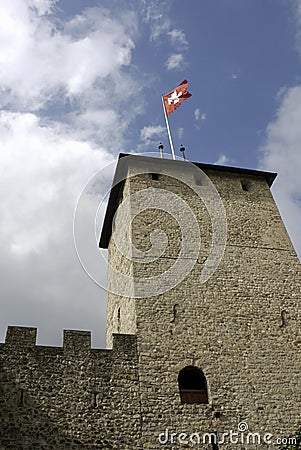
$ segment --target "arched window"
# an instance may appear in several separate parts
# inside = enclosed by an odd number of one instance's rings
[[[208,402],[207,382],[202,370],[197,367],[193,366],[187,366],[181,370],[178,377],[179,388],[181,401],[183,403],[188,403],[192,404],[194,403],[203,404],[207,404]]]

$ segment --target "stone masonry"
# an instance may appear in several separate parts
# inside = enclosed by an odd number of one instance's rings
[[[140,426],[136,342],[135,336],[115,335],[113,350],[103,350],[91,349],[91,337],[89,332],[72,331],[64,330],[64,348],[35,346],[36,328],[9,327],[5,344],[0,345],[1,370],[0,375],[0,405],[1,409],[0,450],[51,449],[56,450],[79,449],[125,449],[140,448],[135,444],[140,441]]]
[[[300,317],[301,283],[301,268],[270,191],[275,175],[271,173],[138,156],[120,155],[99,246],[108,248],[110,265],[107,313],[107,350],[91,349],[89,332],[65,331],[63,348],[35,346],[36,329],[9,326],[5,343],[0,345],[0,450],[41,449],[96,449],[147,450],[192,448],[199,449],[250,449],[275,448],[276,439],[290,435],[300,426],[301,397],[300,393],[301,345]],[[212,181],[219,195],[227,216],[227,237],[225,252],[211,277],[203,284],[200,277],[211,254],[214,231],[212,217],[194,186],[206,195],[206,176]],[[177,376],[186,367],[199,368],[206,379],[208,403],[182,403]],[[179,224],[181,202],[185,203],[197,220],[201,239],[196,261],[183,279],[179,271],[179,280],[170,269],[176,264],[184,271],[192,258],[188,252],[181,252],[183,230],[191,233],[190,248],[197,248],[197,235],[191,232],[189,219]],[[162,189],[180,200],[178,204],[144,208],[136,215],[140,192],[152,194],[157,191],[159,195]],[[196,443],[204,433],[213,433],[219,437],[231,431],[239,433],[239,441],[234,444],[225,438],[225,443]],[[123,255],[117,245],[120,222],[114,220],[115,211],[124,203],[122,219],[128,227],[123,232]],[[164,251],[155,258],[152,252],[152,234],[153,230],[161,230],[155,243],[164,244]],[[170,288],[158,294],[148,295],[155,276],[154,292],[162,281]],[[260,434],[261,441],[245,442],[247,432]],[[268,443],[263,442],[263,436],[268,433],[273,436]],[[247,424],[248,429],[242,437],[241,423]]]

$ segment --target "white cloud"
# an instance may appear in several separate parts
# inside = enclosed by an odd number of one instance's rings
[[[43,126],[38,116],[28,113],[14,113],[1,111],[0,120],[0,158],[1,162],[0,193],[1,212],[0,233],[1,252],[0,265],[2,277],[1,287],[2,292],[0,333],[2,337],[7,323],[39,326],[39,342],[59,343],[61,336],[61,328],[84,328],[98,330],[100,323],[104,323],[104,315],[96,304],[102,297],[101,291],[95,288],[83,272],[75,254],[72,235],[72,226],[73,214],[77,199],[86,182],[97,169],[112,160],[112,156],[102,148],[95,148],[93,144],[74,139],[72,135],[59,130],[57,125]],[[87,312],[96,307],[99,312],[97,319]],[[101,334],[97,332],[98,344]]]
[[[72,221],[77,198],[90,176],[113,159],[113,155],[123,148],[124,136],[133,118],[141,111],[140,96],[133,96],[139,89],[136,82],[123,68],[130,65],[136,26],[135,15],[121,11],[115,16],[100,8],[87,9],[67,22],[61,22],[55,14],[55,0],[12,0],[0,3],[0,102],[0,199],[1,207],[0,240],[1,247],[0,266],[2,281],[0,336],[2,341],[8,323],[39,327],[39,343],[58,344],[61,338],[61,328],[84,328],[93,330],[94,340],[99,345],[104,336],[105,294],[90,281],[78,262],[73,244]],[[109,187],[109,180],[103,180],[97,189],[101,191]],[[100,271],[105,278],[105,267],[99,267]]]
[[[166,66],[167,70],[172,70],[178,68],[183,63],[186,52],[189,46],[189,44],[185,34],[182,30],[176,28],[172,28],[172,23],[168,16],[173,3],[168,0],[151,0],[149,1],[143,0],[142,5],[142,13],[144,22],[147,23],[150,29],[150,37],[151,41],[155,41],[157,45],[160,44],[166,44],[166,36],[170,39],[173,52],[166,62]]]
[[[36,9],[29,7],[34,3],[24,0],[13,0],[0,6],[0,60],[1,64],[0,79],[0,84],[2,88],[2,104],[8,104],[12,102],[33,109],[41,108],[46,102],[52,100],[55,95],[61,95],[61,91],[71,97],[82,95],[88,89],[94,86],[97,80],[102,79],[130,63],[131,53],[134,45],[125,28],[116,20],[110,17],[106,11],[98,8],[87,9],[84,14],[77,16],[67,23],[61,23],[60,29],[51,16],[41,14],[48,11],[52,2],[48,1],[35,1]]]
[[[140,136],[141,140],[145,143],[149,143],[155,139],[157,139],[162,138],[162,137],[166,132],[166,128],[162,126],[158,125],[160,126],[148,126],[143,128],[140,132]]]
[[[168,34],[170,37],[173,44],[173,45],[177,46],[179,45],[184,47],[188,46],[188,42],[186,38],[185,34],[182,30],[174,29],[170,31],[169,30]]]
[[[178,135],[179,139],[183,139],[182,138],[184,134],[184,128],[180,127],[179,129],[178,127]]]
[[[232,79],[235,80],[239,78],[239,74],[237,73],[233,73],[231,76]]]
[[[66,218],[66,208],[70,207],[70,214],[81,188],[94,171],[112,158],[103,148],[94,149],[92,143],[76,140],[71,136],[60,132],[53,126],[42,126],[39,119],[36,115],[28,113],[14,113],[1,111],[0,120],[1,148],[1,165],[6,168],[1,175],[1,204],[2,208],[1,237],[4,246],[8,252],[25,255],[42,250],[48,245],[48,241],[60,237]]]
[[[158,1],[153,0],[147,2],[147,6],[144,9],[144,20],[150,25],[151,31],[151,40],[155,40],[164,34],[167,33],[170,28],[170,21],[164,12],[167,8],[168,3],[163,1],[158,2]]]
[[[29,4],[28,2],[30,8],[34,8],[38,14],[39,15],[43,15],[48,14],[52,11],[55,4],[58,3],[59,0],[29,0]]]
[[[207,119],[207,117],[206,113],[203,113],[201,114],[200,108],[196,108],[194,112],[194,116],[196,121],[200,120],[203,121]]]
[[[181,65],[184,59],[182,54],[176,53],[178,54],[172,54],[168,59],[166,63],[167,70],[171,70],[176,69]]]
[[[262,150],[260,167],[263,169],[278,172],[278,176],[275,181],[273,189],[277,202],[279,208],[298,253],[301,258],[301,240],[300,236],[301,222],[301,183],[300,179],[301,167],[301,129],[300,125],[301,115],[301,86],[297,86],[287,90],[286,95],[284,95],[275,120],[268,125],[267,130],[267,138]]]
[[[229,163],[229,158],[224,154],[219,154],[219,156],[217,160],[216,160],[214,164],[220,165],[224,165],[228,163]]]

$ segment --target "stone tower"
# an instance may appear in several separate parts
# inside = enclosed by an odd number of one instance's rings
[[[193,448],[198,449],[275,449],[281,440],[295,432],[300,425],[300,360],[301,338],[300,325],[301,275],[300,265],[270,191],[275,174],[251,170],[130,155],[120,155],[110,196],[99,245],[109,251],[109,265],[107,320],[107,350],[91,348],[91,332],[64,330],[63,347],[36,346],[36,328],[8,327],[5,343],[0,343],[0,450],[149,450]]]
[[[294,432],[300,425],[301,396],[300,387],[300,368],[301,333],[300,322],[301,279],[300,264],[269,189],[277,174],[251,170],[138,156],[120,155],[100,242],[101,247],[108,247],[110,264],[107,315],[107,345],[111,349],[113,333],[136,335],[137,349],[141,428],[141,448],[148,449],[195,447],[205,433],[217,435],[217,443],[211,435],[212,448],[248,447],[252,441],[260,448]],[[221,436],[232,431],[234,441]],[[195,218],[200,234],[195,228]]]

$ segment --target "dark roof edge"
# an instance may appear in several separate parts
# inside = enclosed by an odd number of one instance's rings
[[[193,164],[202,169],[212,170],[215,171],[235,173],[239,173],[247,175],[261,176],[261,177],[265,178],[268,183],[269,187],[271,187],[274,181],[277,176],[277,173],[252,169],[243,168],[232,166],[223,166],[215,164],[201,163],[191,161],[187,161],[192,164]],[[148,156],[143,156],[143,154],[133,154],[119,153],[119,159],[123,157],[129,156],[136,157],[150,157]],[[169,160],[175,162],[183,163],[183,160]]]
[[[112,221],[117,208],[119,195],[123,187],[124,181],[116,183],[116,179],[121,179],[124,177],[120,177],[120,173],[118,173],[119,165],[117,164],[116,170],[113,182],[113,186],[110,193],[108,204],[104,220],[100,238],[99,247],[107,249],[112,231]],[[266,179],[269,187],[272,185],[277,175],[277,173],[263,171],[252,169],[248,169],[230,166],[224,166],[213,164],[189,162],[195,165],[204,171],[208,170],[222,172],[235,173],[262,177]],[[148,156],[144,156],[140,154],[133,154],[119,153],[119,159],[128,156],[140,158],[142,157],[147,158],[151,158]],[[165,159],[164,162],[171,161],[174,163],[179,163],[183,164],[183,160],[169,160]]]

